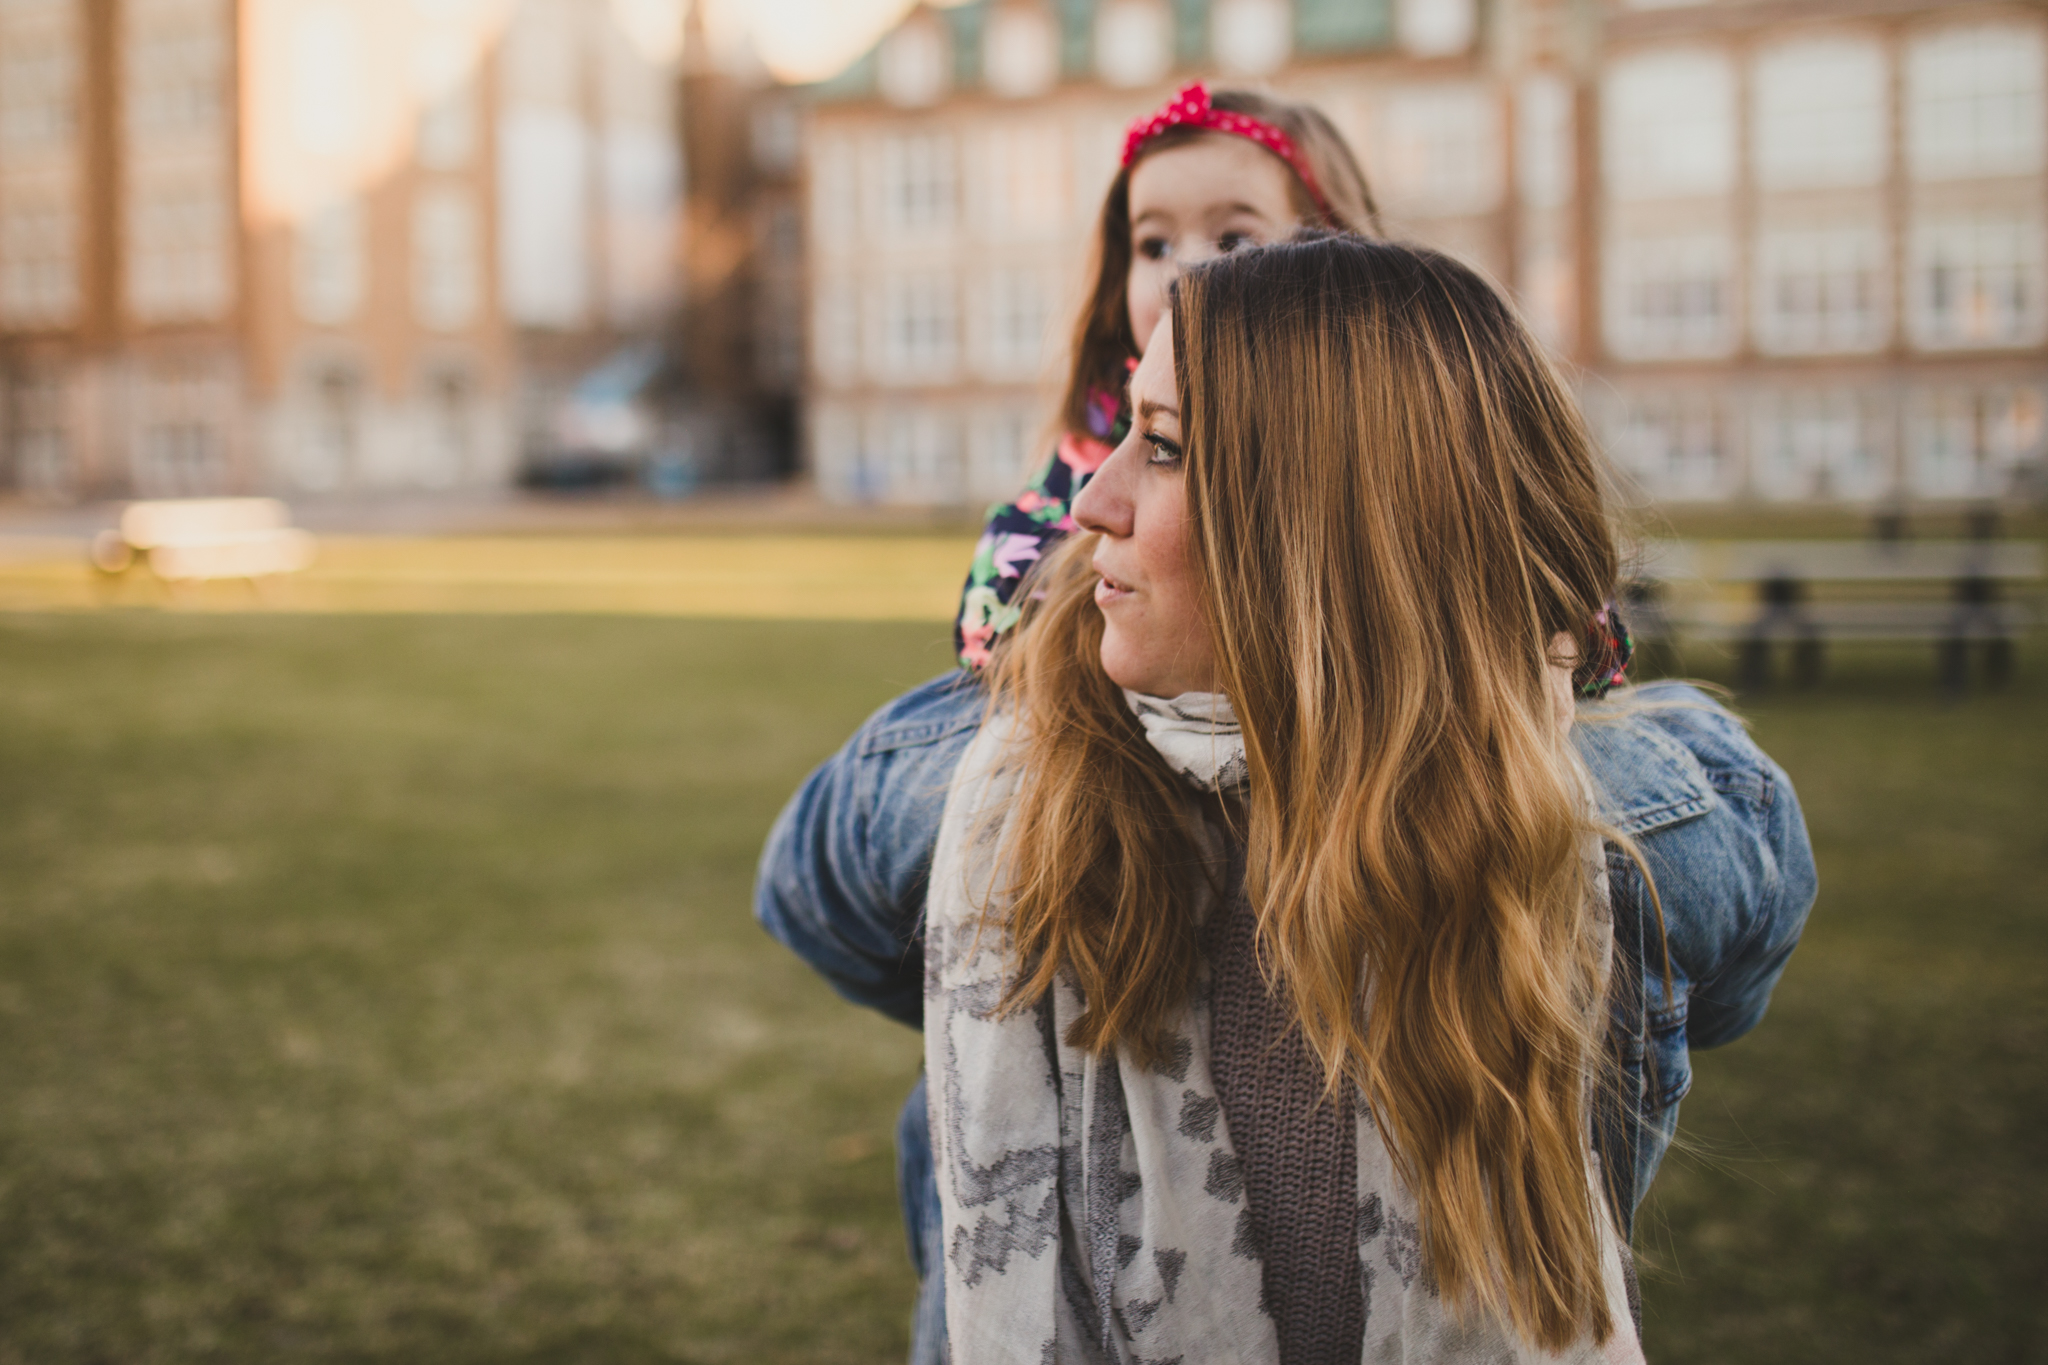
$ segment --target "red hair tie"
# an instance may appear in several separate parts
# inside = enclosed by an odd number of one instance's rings
[[[1307,161],[1292,138],[1278,127],[1242,113],[1214,108],[1208,89],[1201,81],[1184,87],[1156,113],[1133,122],[1127,132],[1120,165],[1129,167],[1147,144],[1170,128],[1179,126],[1216,131],[1247,138],[1280,157],[1296,174],[1326,218],[1336,219]]]

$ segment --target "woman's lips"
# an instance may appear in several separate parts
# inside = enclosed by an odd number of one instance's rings
[[[1106,607],[1127,599],[1133,595],[1133,589],[1110,575],[1101,571],[1098,565],[1099,580],[1094,593],[1095,599],[1099,607]]]

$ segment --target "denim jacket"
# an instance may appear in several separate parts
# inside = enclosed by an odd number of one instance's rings
[[[1607,850],[1615,939],[1609,1046],[1616,1067],[1595,1108],[1595,1141],[1610,1199],[1627,1230],[1675,1132],[1679,1103],[1691,1085],[1689,1049],[1727,1044],[1756,1026],[1798,940],[1817,887],[1809,840],[1791,784],[1733,717],[1691,686],[1654,682],[1631,690],[1633,705],[1589,704],[1571,734],[1602,795],[1602,816],[1635,842],[1654,876],[1664,933],[1641,872],[1617,845]],[[763,852],[755,894],[757,920],[847,997],[916,1029],[922,1023],[922,912],[941,814],[954,767],[981,722],[986,696],[971,674],[956,671],[887,703],[808,779],[779,817]],[[921,1080],[899,1119],[899,1179],[912,1256],[922,1280],[914,1360],[935,1359],[942,1323],[938,1201]]]

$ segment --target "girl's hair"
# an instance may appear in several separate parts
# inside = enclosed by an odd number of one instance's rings
[[[1127,302],[1128,277],[1131,264],[1130,176],[1146,156],[1204,138],[1234,136],[1201,128],[1172,127],[1148,141],[1131,163],[1118,170],[1105,199],[1098,224],[1094,282],[1073,333],[1069,376],[1059,415],[1066,431],[1090,433],[1090,395],[1106,387],[1114,389],[1123,383],[1126,360],[1139,354],[1139,340],[1131,335]],[[1223,89],[1211,93],[1213,108],[1248,115],[1285,131],[1307,161],[1330,206],[1327,215],[1291,169],[1289,179],[1293,206],[1302,224],[1378,235],[1378,213],[1366,180],[1348,144],[1332,122],[1314,106],[1247,90]]]
[[[1470,269],[1420,248],[1329,234],[1221,256],[1179,279],[1173,317],[1191,532],[1221,683],[1243,725],[1249,769],[1245,892],[1257,913],[1259,953],[1336,1088],[1358,1084],[1422,1213],[1427,1264],[1447,1299],[1484,1306],[1545,1349],[1611,1333],[1588,1152],[1587,1090],[1604,1024],[1605,909],[1593,894],[1597,835],[1585,772],[1557,730],[1545,684],[1546,644],[1559,631],[1582,639],[1618,572],[1598,469],[1580,413],[1509,305]],[[1004,861],[1015,1008],[1040,1000],[1058,971],[1070,973],[1087,1005],[1068,1036],[1075,1046],[1150,1056],[1190,995],[1198,953],[1194,913],[1204,861],[1186,790],[1156,755],[1098,660],[1103,623],[1092,601],[1094,536],[1072,536],[1041,565],[1023,625],[997,658],[994,703],[1018,712],[1020,784]]]

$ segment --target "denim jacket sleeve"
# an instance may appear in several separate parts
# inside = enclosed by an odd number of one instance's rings
[[[841,750],[814,771],[781,813],[764,848],[757,875],[754,909],[761,926],[816,970],[846,998],[916,1028],[922,1024],[922,911],[948,780],[982,718],[986,695],[970,673],[956,671],[932,680],[888,704],[868,719]]]
[[[1624,1119],[1604,1143],[1620,1206],[1631,1207],[1644,1196],[1675,1130],[1679,1102],[1691,1087],[1690,1050],[1728,1044],[1757,1025],[1803,929],[1818,886],[1807,833],[1790,780],[1753,742],[1738,720],[1695,689],[1676,682],[1636,687],[1625,712],[1603,719],[1590,707],[1573,738],[1601,792],[1604,817],[1637,844],[1654,882],[1655,898],[1631,859],[1610,848],[1617,964],[1612,1033],[1622,1078]],[[1664,933],[1657,934],[1657,905],[1661,904]]]

